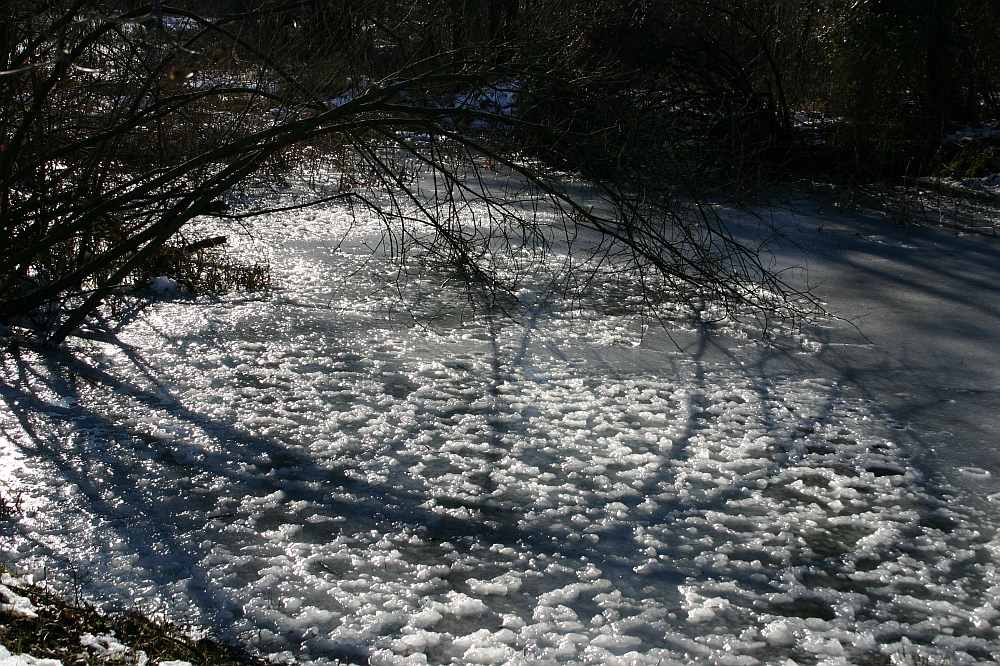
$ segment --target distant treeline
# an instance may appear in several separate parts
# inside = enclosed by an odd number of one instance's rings
[[[794,295],[702,209],[691,215],[690,204],[708,193],[738,193],[758,185],[760,174],[825,163],[869,178],[920,169],[931,162],[950,125],[998,116],[1000,4],[992,0],[414,0],[53,0],[0,2],[0,320],[28,325],[55,344],[93,318],[101,304],[166,273],[196,292],[259,287],[268,281],[261,267],[236,265],[180,233],[196,218],[238,222],[261,211],[259,193],[282,184],[288,172],[310,168],[340,175],[336,191],[319,197],[364,207],[383,217],[394,248],[416,244],[476,283],[502,290],[493,234],[441,212],[465,209],[463,179],[484,165],[508,168],[554,202],[569,223],[590,228],[630,253],[631,271],[671,292],[770,311]],[[400,202],[416,202],[399,155],[442,175],[441,201],[418,212],[418,234]],[[497,200],[485,200],[514,247],[542,242],[543,233]],[[587,177],[617,212],[605,220],[560,185],[567,173]],[[804,135],[802,119],[809,117],[824,135]]]

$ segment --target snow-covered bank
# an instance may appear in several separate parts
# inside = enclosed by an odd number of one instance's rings
[[[216,304],[159,303],[109,339],[80,345],[73,354],[43,356],[25,348],[8,349],[2,358],[0,452],[5,483],[23,492],[23,516],[2,546],[4,559],[39,576],[54,564],[101,598],[160,607],[174,619],[205,623],[270,653],[322,664],[347,655],[374,663],[784,663],[859,663],[902,651],[942,654],[957,663],[991,663],[1000,651],[1000,547],[985,503],[974,502],[969,491],[994,492],[997,456],[980,458],[997,417],[968,429],[966,408],[926,403],[923,399],[967,389],[994,405],[997,367],[985,326],[992,318],[997,246],[932,235],[899,236],[873,223],[859,232],[808,208],[776,220],[790,238],[813,249],[811,275],[833,307],[856,319],[871,341],[836,325],[767,349],[702,327],[676,331],[683,353],[619,308],[584,312],[542,305],[525,292],[522,323],[463,307],[464,299],[429,278],[405,285],[418,326],[372,275],[387,271],[359,241],[339,244],[350,222],[337,210],[288,214],[261,232],[278,243],[272,264],[280,290],[266,300],[232,298]],[[980,468],[979,476],[950,476],[947,467]],[[958,420],[950,438],[940,431],[945,417]],[[790,249],[780,258],[792,264],[808,260]],[[940,311],[947,327],[927,318]]]

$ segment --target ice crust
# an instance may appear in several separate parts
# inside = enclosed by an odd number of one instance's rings
[[[463,294],[437,290],[440,281],[418,277],[405,284],[419,327],[371,274],[392,272],[358,246],[336,244],[350,223],[342,213],[292,213],[262,229],[279,289],[265,301],[233,297],[217,302],[160,302],[122,330],[116,343],[80,343],[74,358],[50,358],[23,349],[1,360],[3,456],[20,461],[10,479],[29,507],[2,555],[23,571],[53,571],[52,562],[76,562],[87,592],[107,601],[157,608],[176,621],[207,624],[278,659],[291,656],[316,665],[354,657],[375,664],[661,664],[858,663],[909,650],[966,664],[991,662],[1000,652],[1000,541],[944,489],[927,480],[899,429],[871,399],[836,381],[809,373],[763,374],[739,356],[713,359],[673,351],[626,313],[546,306],[536,285],[516,294],[527,314],[520,324],[468,306]],[[811,354],[817,347],[804,340],[796,353]]]

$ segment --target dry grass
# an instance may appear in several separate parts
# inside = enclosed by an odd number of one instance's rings
[[[268,662],[250,655],[246,650],[205,638],[196,641],[172,624],[154,619],[134,610],[111,614],[102,612],[85,603],[71,603],[50,591],[35,585],[8,585],[15,593],[29,598],[37,611],[37,617],[30,618],[0,611],[0,642],[13,654],[29,654],[35,657],[57,659],[66,665],[105,665],[138,666],[142,661],[140,651],[146,655],[149,665],[169,660],[184,660],[196,666],[264,666]],[[80,639],[86,634],[97,636],[113,634],[116,640],[130,649],[114,654],[99,654],[99,650],[83,646]]]

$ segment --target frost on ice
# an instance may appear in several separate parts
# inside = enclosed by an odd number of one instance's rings
[[[753,343],[732,342],[726,353],[709,353],[717,341],[705,325],[689,326],[683,354],[618,310],[584,310],[537,298],[538,289],[520,291],[516,299],[529,313],[520,324],[468,306],[465,295],[439,291],[440,280],[419,277],[406,284],[413,312],[401,312],[396,294],[339,278],[373,274],[367,248],[338,243],[347,220],[303,211],[270,230],[278,291],[261,301],[236,296],[213,303],[160,302],[111,342],[81,343],[72,355],[44,357],[23,348],[0,359],[4,456],[20,461],[10,479],[28,507],[2,554],[24,572],[54,571],[53,562],[80,562],[88,594],[160,609],[176,621],[204,624],[273,656],[322,665],[346,658],[385,664],[459,663],[490,664],[856,663],[898,654],[905,638],[917,654],[946,655],[957,663],[985,662],[1000,652],[1000,540],[954,489],[929,479],[906,432],[872,398],[808,365],[823,346],[794,337],[790,363],[776,369],[761,360]],[[93,637],[94,646],[113,650],[111,638]],[[411,325],[423,311],[431,325]]]

